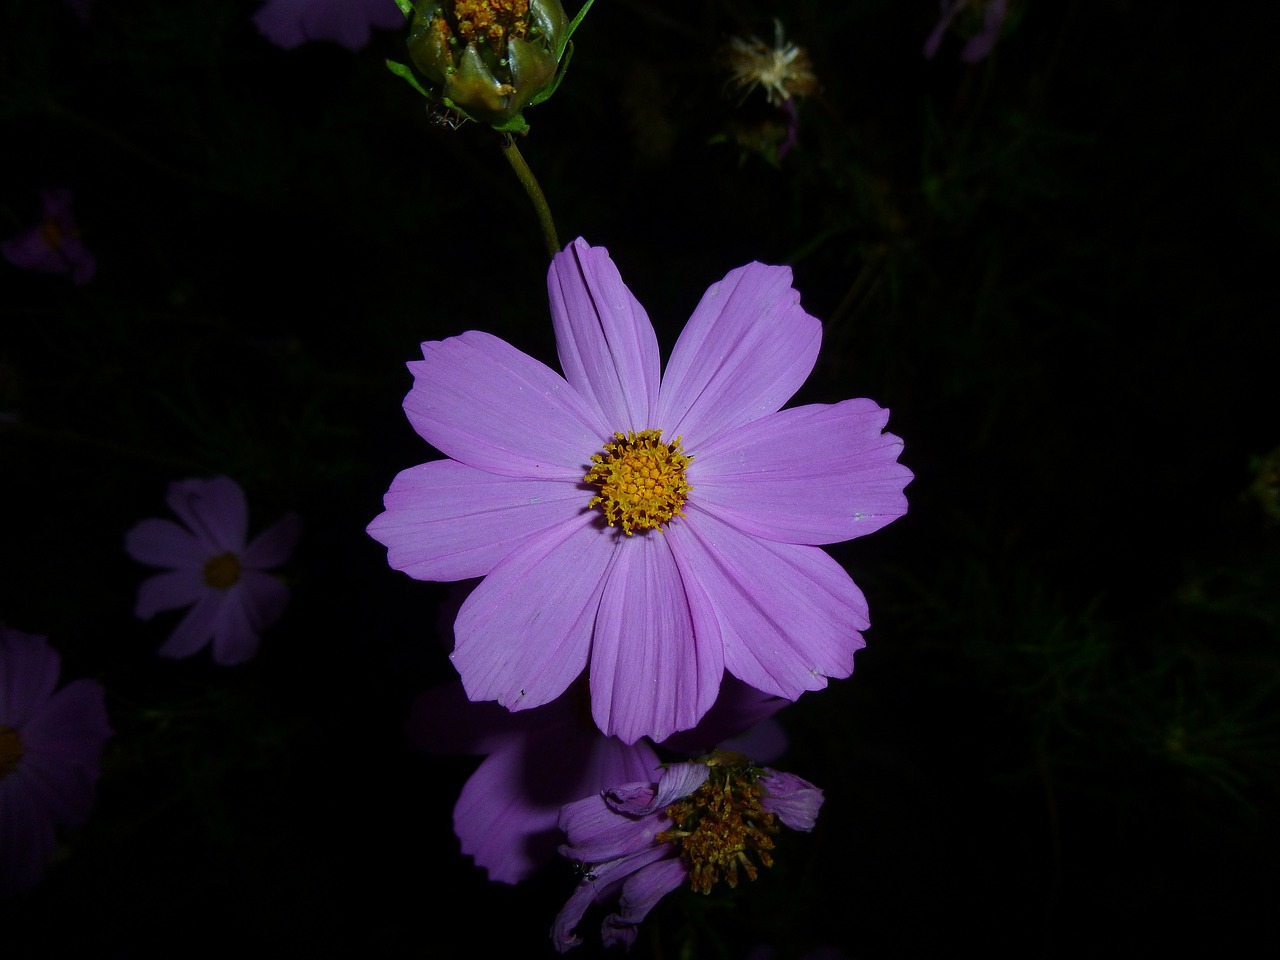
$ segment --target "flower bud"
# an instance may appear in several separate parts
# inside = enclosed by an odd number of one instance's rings
[[[559,0],[418,0],[407,45],[414,65],[433,85],[445,105],[474,120],[505,130],[520,131],[526,127],[520,112],[529,104],[540,102],[553,92],[572,26]]]

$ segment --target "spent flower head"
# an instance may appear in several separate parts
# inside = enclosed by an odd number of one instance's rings
[[[734,87],[742,91],[744,96],[758,87],[763,89],[769,104],[780,104],[795,97],[806,97],[817,93],[820,89],[807,49],[785,40],[783,25],[780,20],[774,19],[774,43],[770,45],[756,37],[744,38],[734,36],[719,50],[719,58],[730,74],[729,82]]]
[[[247,502],[242,487],[228,477],[189,479],[171,484],[166,501],[184,525],[162,517],[143,520],[127,533],[124,546],[131,557],[142,563],[167,569],[140,584],[135,613],[146,621],[162,610],[192,606],[159,651],[160,656],[179,658],[190,656],[212,641],[214,661],[221,665],[234,665],[251,659],[259,646],[261,632],[282,616],[291,592],[270,570],[288,561],[300,531],[300,517],[290,513],[249,542]]]
[[[897,461],[903,441],[884,430],[889,413],[867,398],[781,409],[805,381],[817,358],[822,324],[802,309],[788,268],[754,263],[732,271],[705,293],[661,373],[657,334],[606,252],[579,239],[555,256],[547,279],[563,377],[505,342],[479,330],[422,345],[423,359],[408,365],[415,378],[403,408],[418,434],[447,457],[404,470],[395,478],[367,532],[387,547],[389,564],[420,580],[483,578],[456,615],[452,658],[469,696],[521,710],[551,702],[588,670],[592,713],[601,731],[631,743],[646,735],[657,742],[697,724],[716,699],[725,670],[755,689],[791,700],[849,674],[869,621],[865,599],[846,571],[821,547],[876,531],[904,513],[910,471]]]
[[[720,882],[733,889],[774,864],[775,837],[783,826],[800,831],[812,831],[823,800],[822,791],[801,778],[754,764],[738,752],[716,751],[697,760],[666,765],[658,782],[638,782],[615,787],[565,806],[559,819],[568,841],[560,848],[562,855],[576,863],[582,879],[554,923],[551,938],[561,953],[582,942],[574,931],[591,904],[617,900],[617,909],[603,921],[602,938],[605,947],[632,945],[640,923],[662,897],[687,883],[694,892],[707,894]]]
[[[571,22],[559,0],[419,0],[413,6],[408,48],[413,64],[428,83],[425,90],[403,65],[390,63],[392,70],[409,80],[432,101],[468,119],[488,124],[502,132],[523,133],[528,128],[521,111],[550,97],[558,86],[572,52],[571,36],[594,0],[588,0]],[[410,0],[397,0],[403,8],[410,8]]]

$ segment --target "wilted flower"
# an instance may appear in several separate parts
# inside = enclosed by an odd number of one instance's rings
[[[307,41],[333,41],[355,52],[369,43],[372,28],[392,29],[403,26],[405,17],[395,0],[267,0],[253,16],[253,21],[263,35],[273,43],[289,50]]]
[[[300,518],[291,513],[247,543],[248,511],[244,492],[238,484],[226,477],[190,479],[170,484],[166,502],[186,527],[165,518],[143,520],[127,533],[125,544],[128,554],[139,562],[169,569],[141,583],[135,611],[144,621],[160,611],[193,605],[158,652],[163,656],[177,658],[190,656],[212,641],[214,662],[229,666],[249,660],[257,651],[261,632],[280,618],[289,600],[289,590],[270,570],[288,561],[300,530]]]
[[[748,93],[758,87],[763,87],[769,104],[781,104],[795,97],[804,97],[817,93],[820,88],[807,49],[786,41],[781,20],[774,19],[775,39],[772,46],[754,37],[747,39],[733,36],[720,51],[720,59],[730,74],[730,84]]]
[[[71,214],[72,194],[67,188],[41,191],[42,221],[20,236],[4,241],[0,246],[0,251],[8,261],[19,267],[46,273],[68,273],[76,284],[84,284],[92,278],[96,269],[96,259],[82,241],[78,227]]]
[[[587,2],[572,23],[559,0],[417,0],[408,43],[411,60],[435,88],[435,93],[446,106],[468,118],[514,132],[526,129],[520,111],[549,97],[558,83],[571,34],[591,3]]]
[[[968,38],[960,54],[960,61],[971,64],[979,62],[989,54],[998,40],[1006,17],[1008,0],[943,0],[941,17],[926,40],[924,47],[924,57],[931,58],[938,52],[944,35],[962,11],[967,11],[966,34]]]
[[[661,761],[651,742],[643,739],[629,745],[600,733],[591,722],[584,701],[573,692],[535,710],[512,713],[493,703],[468,701],[459,682],[428,690],[415,700],[408,725],[409,736],[418,747],[432,753],[472,753],[486,756],[464,785],[453,811],[453,825],[463,853],[471,856],[493,881],[516,884],[553,860],[562,837],[557,824],[562,805],[620,783],[653,779],[660,775]],[[734,683],[723,686],[721,698],[696,728],[663,745],[688,754],[688,744],[698,744],[697,753],[755,725],[758,730],[785,702]],[[770,739],[775,751],[780,745],[772,724],[753,744]]]
[[[578,864],[582,879],[555,921],[551,938],[561,953],[582,942],[574,931],[590,904],[618,900],[618,908],[602,922],[602,940],[606,947],[631,945],[644,918],[662,897],[687,882],[695,892],[708,893],[718,881],[735,888],[743,877],[755,881],[760,868],[773,866],[774,837],[782,827],[811,831],[824,798],[820,789],[798,777],[755,765],[738,753],[716,752],[696,761],[668,765],[657,782],[639,782],[618,786],[563,807],[559,823],[569,839],[560,852]]]
[[[60,657],[43,638],[0,626],[0,897],[8,897],[37,885],[55,851],[57,830],[78,826],[87,818],[92,807],[103,749],[112,732],[106,714],[104,690],[99,683],[86,679],[75,680],[55,693],[60,671]]]
[[[555,700],[589,664],[592,713],[602,732],[632,743],[644,735],[658,742],[697,723],[715,700],[725,668],[753,688],[791,700],[850,672],[868,622],[865,598],[842,567],[819,546],[871,533],[904,513],[910,471],[896,461],[903,442],[883,430],[889,413],[868,399],[779,410],[807,378],[817,356],[822,324],[802,310],[788,268],[754,263],[732,271],[708,290],[679,338],[661,381],[657,338],[643,308],[626,288],[606,251],[577,240],[554,258],[548,281],[559,355],[567,379],[496,337],[477,331],[422,345],[424,359],[408,364],[416,380],[403,405],[417,433],[448,457],[405,470],[395,478],[368,533],[387,546],[390,565],[420,579],[451,580],[485,576],[457,614],[453,660],[470,697],[524,710]]]

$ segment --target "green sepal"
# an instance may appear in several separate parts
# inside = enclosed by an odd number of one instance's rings
[[[557,50],[557,59],[563,56],[573,34],[593,4],[595,0],[586,0],[583,6],[570,22],[561,41]]]
[[[387,59],[385,62],[390,72],[402,78],[407,82],[424,97],[428,99],[435,99],[418,81],[414,75],[412,70],[408,65]]]
[[[414,10],[414,6],[412,0],[395,0],[396,4],[400,8],[406,19],[410,19],[412,17]]]

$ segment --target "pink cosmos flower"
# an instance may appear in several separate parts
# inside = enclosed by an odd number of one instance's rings
[[[55,693],[60,671],[60,657],[43,638],[0,626],[0,897],[8,897],[29,889],[39,882],[55,851],[56,831],[80,825],[91,811],[104,746],[112,734],[106,711],[102,685],[86,678],[74,681]]]
[[[369,43],[372,28],[392,29],[406,27],[406,18],[394,0],[268,0],[253,16],[254,23],[268,40],[288,50],[308,41],[333,41],[355,52]]]
[[[300,518],[291,513],[247,543],[248,511],[243,489],[228,477],[190,479],[170,484],[166,502],[186,527],[165,518],[144,519],[126,534],[125,549],[138,562],[169,569],[142,582],[134,613],[146,621],[160,611],[192,606],[158,652],[161,656],[180,658],[192,655],[212,641],[214,663],[233,665],[248,661],[257,651],[261,632],[280,618],[289,600],[289,588],[268,571],[288,561],[300,530]]]
[[[479,753],[486,757],[464,785],[453,811],[453,826],[462,848],[494,881],[513,884],[528,878],[553,860],[562,837],[557,824],[562,805],[620,783],[658,778],[662,763],[655,748],[645,739],[629,745],[600,733],[585,715],[584,704],[572,692],[548,705],[514,714],[491,702],[469,702],[459,682],[425,691],[414,702],[407,728],[414,745],[430,753]],[[786,743],[771,717],[786,701],[759,693],[736,682],[726,683],[717,703],[698,726],[663,745],[688,755],[722,743],[741,750],[748,741],[753,756],[764,762],[781,753]],[[724,740],[751,728],[751,739]]]
[[[981,7],[982,21],[981,26],[967,41],[959,56],[962,62],[971,64],[979,62],[990,53],[999,37],[1007,12],[1008,0],[977,0],[976,6]],[[943,0],[941,17],[926,40],[924,47],[924,58],[932,58],[940,47],[943,37],[957,15],[963,10],[975,6],[975,0]]]
[[[604,947],[631,946],[643,920],[662,897],[687,882],[695,892],[707,893],[717,881],[736,888],[741,874],[754,881],[760,866],[772,866],[773,835],[783,826],[811,832],[823,800],[822,790],[798,777],[755,765],[739,754],[716,752],[696,761],[667,765],[658,781],[625,784],[564,806],[559,823],[569,839],[560,852],[578,864],[583,878],[553,924],[552,941],[562,953],[582,942],[574,931],[591,904],[618,900],[617,910],[606,917],[601,928]]]
[[[74,283],[81,285],[88,282],[96,272],[96,259],[81,240],[78,228],[71,212],[72,196],[69,189],[61,188],[41,191],[42,221],[23,234],[0,243],[0,253],[15,266],[40,272],[70,274]]]
[[[822,324],[801,310],[788,268],[751,263],[709,288],[680,337],[662,376],[655,331],[606,252],[579,239],[554,258],[548,275],[552,314],[564,377],[490,334],[477,331],[422,345],[424,359],[408,364],[416,380],[403,405],[417,433],[448,457],[404,470],[395,478],[367,532],[388,547],[389,565],[419,579],[448,580],[485,576],[456,616],[453,660],[471,700],[496,700],[514,711],[538,706],[558,698],[588,665],[592,714],[601,731],[631,744],[644,735],[657,742],[695,725],[714,703],[725,669],[755,689],[791,700],[850,672],[868,622],[866,600],[843,568],[819,546],[871,533],[904,513],[910,471],[897,462],[902,440],[883,431],[889,413],[868,399],[779,410],[808,377],[817,356]]]

